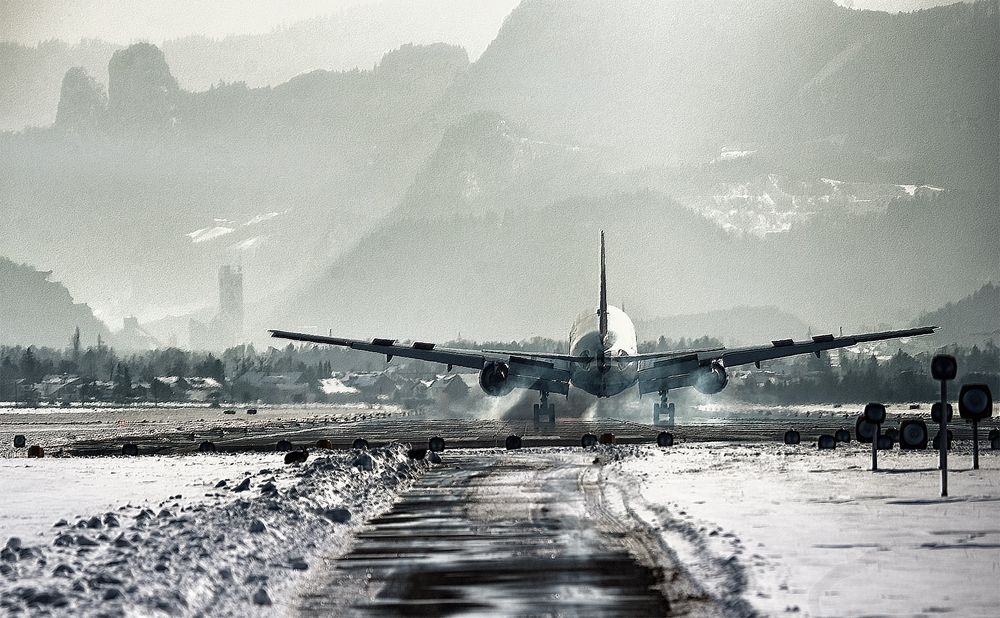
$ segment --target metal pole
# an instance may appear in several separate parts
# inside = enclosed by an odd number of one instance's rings
[[[947,435],[947,380],[941,380],[941,404],[939,424],[939,444],[940,458],[941,480],[941,490],[940,495],[944,497],[948,496],[947,467],[947,448],[948,444]]]
[[[872,472],[877,471],[877,454],[878,442],[880,434],[880,424],[875,424],[874,427],[875,427],[873,436],[872,441]]]
[[[974,420],[972,423],[973,429],[973,469],[978,470],[979,468],[979,451],[978,428],[978,420]]]

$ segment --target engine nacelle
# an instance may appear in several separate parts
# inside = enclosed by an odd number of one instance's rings
[[[480,373],[479,380],[480,385],[484,392],[491,396],[503,396],[509,394],[513,389],[513,384],[509,381],[510,367],[505,363],[497,361],[488,361],[484,366]]]
[[[713,362],[712,364],[699,368],[695,375],[694,388],[702,394],[711,395],[716,394],[724,389],[728,382],[728,375],[724,367],[719,362]]]

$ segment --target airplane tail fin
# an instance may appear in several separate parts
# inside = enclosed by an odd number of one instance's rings
[[[606,271],[604,231],[602,229],[601,234],[600,261],[600,294],[599,317],[599,323],[600,335],[602,339],[608,334],[608,309],[607,292]]]

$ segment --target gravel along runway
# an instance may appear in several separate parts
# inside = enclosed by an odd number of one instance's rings
[[[660,538],[644,523],[634,519],[604,490],[603,464],[619,456],[621,447],[584,452],[550,448],[507,453],[483,451],[446,451],[444,464],[433,468],[405,493],[390,512],[372,521],[356,535],[352,550],[328,562],[301,588],[300,615],[606,615],[635,616],[675,614],[717,616],[720,610],[681,569],[664,568]]]

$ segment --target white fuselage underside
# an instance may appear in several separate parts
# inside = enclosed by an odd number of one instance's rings
[[[637,340],[634,325],[628,316],[618,307],[608,306],[608,334],[602,339],[600,332],[600,316],[596,310],[579,315],[570,332],[570,355],[589,357],[594,361],[584,364],[576,364],[571,374],[571,385],[598,397],[609,397],[619,394],[637,382],[637,362],[621,363],[610,359],[621,356],[634,356],[637,352]]]

